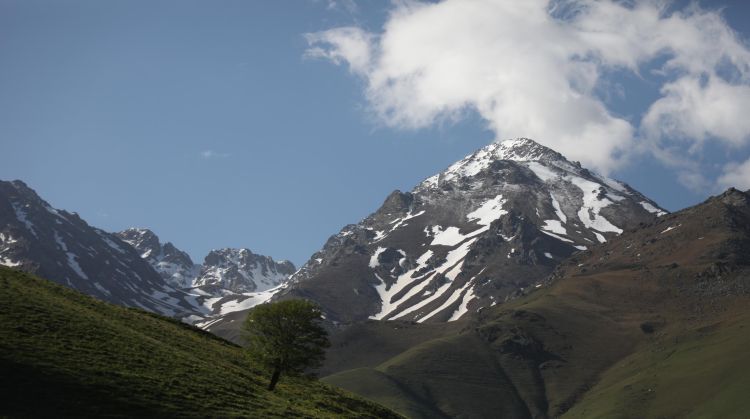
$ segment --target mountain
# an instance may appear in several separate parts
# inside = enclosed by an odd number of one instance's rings
[[[750,387],[748,346],[750,342],[750,193],[731,189],[696,206],[647,222],[564,260],[552,274],[514,301],[481,310],[452,324],[422,324],[410,322],[363,322],[336,336],[328,358],[325,380],[368,397],[411,417],[515,417],[519,418],[658,417],[745,417],[750,404],[746,396]],[[355,348],[371,348],[364,353]]]
[[[252,362],[241,348],[198,329],[164,317],[105,303],[40,278],[0,266],[0,388],[3,398],[0,408],[0,417],[156,417],[204,418],[209,417],[330,417],[397,418],[393,412],[340,390],[305,377],[283,377],[273,393],[265,389],[271,374]]]
[[[249,308],[269,300],[294,270],[294,266],[288,261],[277,262],[269,257],[256,255],[246,249],[224,249],[210,252],[202,266],[194,264],[188,254],[168,242],[163,244],[154,233],[146,229],[131,229],[115,234],[90,226],[76,214],[53,208],[22,181],[0,181],[0,264],[36,274],[108,302],[143,309],[198,324],[210,324],[218,317]]]
[[[0,264],[31,272],[105,301],[127,306],[138,307],[157,313],[179,317],[200,312],[200,305],[195,298],[173,288],[129,245],[115,235],[90,226],[76,214],[53,208],[24,183],[17,180],[12,182],[0,181]]]
[[[207,328],[219,322],[227,322],[232,324],[232,332],[228,335],[239,341],[238,328],[250,308],[268,301],[277,293],[288,285],[288,279],[295,270],[294,264],[287,261],[276,261],[270,257],[255,254],[247,249],[236,249],[226,248],[211,251],[205,258],[203,264],[196,267],[199,271],[198,276],[193,280],[192,287],[186,291],[204,296],[204,305],[212,312],[206,316],[197,316],[188,320],[197,326]],[[241,313],[235,320],[234,314],[237,312]]]
[[[276,261],[270,257],[255,254],[247,249],[237,249],[227,248],[210,251],[202,264],[194,264],[188,255],[169,242],[162,244],[158,236],[148,229],[142,228],[131,228],[115,234],[131,246],[172,286],[178,288],[191,296],[193,302],[199,306],[198,310],[183,317],[184,321],[203,327],[212,324],[230,313],[247,310],[270,299],[279,290],[284,286],[288,278],[295,270],[294,264],[287,261]]]
[[[188,254],[178,249],[170,241],[162,245],[158,237],[150,230],[142,228],[131,228],[115,234],[122,240],[129,244],[139,252],[141,257],[147,261],[161,276],[167,282],[174,287],[181,288],[190,288],[201,267],[195,265]]]
[[[206,256],[199,274],[193,282],[193,286],[199,287],[210,286],[215,286],[230,290],[238,293],[267,291],[284,283],[296,270],[295,266],[289,261],[276,261],[270,257],[255,254],[247,249],[238,249],[224,248],[226,249],[213,250]]]
[[[357,224],[346,226],[329,240],[291,279],[291,284],[274,298],[304,297],[320,303],[330,321],[344,323],[371,319],[441,322],[455,320],[470,312],[506,301],[528,288],[537,286],[565,258],[611,239],[627,229],[649,222],[666,213],[653,202],[627,185],[593,173],[552,150],[528,139],[522,138],[489,145],[452,165],[446,170],[423,181],[410,192],[394,191],[378,210]]]
[[[280,285],[297,269],[290,261],[276,261],[271,257],[255,254],[248,249],[237,249],[227,248],[209,251],[202,265],[193,263],[188,254],[180,250],[169,242],[162,245],[158,236],[148,229],[142,228],[131,228],[115,234],[124,241],[133,246],[148,263],[168,282],[175,287],[182,288],[200,287],[204,290],[225,290],[235,293],[263,292]]]

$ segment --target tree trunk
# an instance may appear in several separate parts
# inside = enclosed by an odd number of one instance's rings
[[[280,367],[275,367],[268,388],[269,391],[273,391],[280,377],[281,371]]]

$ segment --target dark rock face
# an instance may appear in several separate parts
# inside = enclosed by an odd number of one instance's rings
[[[53,208],[24,183],[20,181],[0,182],[0,264],[27,271],[106,301],[122,305],[138,307],[166,315],[179,316],[197,311],[195,307],[184,299],[184,294],[170,287],[164,280],[139,254],[135,249],[115,235],[90,226],[76,214]]]
[[[228,292],[237,293],[262,292],[282,284],[296,269],[290,261],[276,261],[270,257],[256,254],[247,249],[237,249],[227,248],[210,251],[202,265],[193,263],[189,256],[169,242],[162,245],[158,237],[150,229],[132,228],[117,234],[120,238],[136,248],[142,257],[170,284],[179,288],[187,288],[200,287],[203,291],[215,296],[223,296]]]
[[[286,281],[295,270],[294,265],[288,261],[275,261],[270,257],[255,254],[247,249],[232,249],[226,248],[211,251],[206,257],[198,275],[194,282],[194,286],[218,286],[231,291],[240,293],[249,292],[259,292],[266,291],[279,285]]]
[[[737,361],[746,359],[750,303],[750,193],[729,190],[698,205],[643,222],[600,245],[575,253],[557,264],[552,274],[543,279],[538,291],[535,285],[517,293],[536,297],[484,309],[463,322],[423,324],[404,322],[361,322],[339,330],[326,369],[329,374],[324,380],[387,404],[410,398],[412,394],[440,401],[439,412],[427,416],[463,417],[494,417],[502,406],[522,405],[520,409],[502,417],[560,417],[573,408],[573,417],[611,417],[625,410],[637,417],[677,417],[688,411],[712,410],[699,395],[739,385],[745,377],[736,373],[736,381],[728,385],[728,371],[737,370]],[[518,221],[504,224],[496,230],[504,234],[531,234],[533,223],[523,222],[509,210],[508,219]],[[695,353],[704,352],[705,374],[683,375],[684,366],[696,365]],[[738,412],[727,414],[742,417],[747,409],[742,394],[729,404]],[[374,368],[386,378],[375,384],[360,385]],[[391,343],[422,334],[430,336],[393,350]],[[521,252],[531,256],[524,262],[533,267],[536,244],[530,244]],[[477,390],[512,388],[512,394],[494,390],[491,396],[478,395]],[[373,348],[366,358],[352,348]],[[672,405],[677,390],[683,403]],[[484,359],[482,366],[471,366],[471,362]],[[607,412],[598,411],[596,406],[610,406]],[[391,380],[405,386],[397,388],[390,385]],[[488,401],[501,400],[495,405],[482,404]],[[503,243],[494,238],[487,243]],[[649,395],[647,404],[641,395]]]
[[[135,307],[197,323],[210,322],[212,317],[246,309],[268,300],[272,294],[264,292],[286,280],[295,270],[294,264],[285,261],[277,262],[269,257],[256,255],[246,249],[226,249],[210,252],[205,266],[194,264],[188,254],[168,242],[163,244],[153,232],[147,229],[131,229],[113,234],[90,226],[75,214],[53,208],[21,181],[6,182],[0,181],[0,264],[28,271],[106,301],[121,305]]]
[[[185,288],[190,287],[200,268],[195,266],[188,254],[175,247],[172,243],[168,242],[162,245],[159,239],[151,230],[139,228],[131,228],[115,234],[136,249],[144,260],[145,260],[157,271],[163,279],[173,286],[179,288]]]
[[[468,312],[501,303],[528,288],[538,286],[554,269],[560,261],[573,254],[605,241],[641,223],[651,222],[666,213],[653,202],[625,184],[597,175],[567,160],[561,155],[528,139],[518,139],[490,145],[456,163],[446,170],[425,180],[410,192],[393,191],[377,211],[357,224],[347,226],[328,240],[292,278],[292,285],[280,293],[279,298],[304,297],[319,302],[331,321],[350,322],[370,318],[420,321],[454,321]]]

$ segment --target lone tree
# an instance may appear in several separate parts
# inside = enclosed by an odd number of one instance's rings
[[[273,391],[282,373],[287,374],[300,374],[306,369],[320,366],[325,357],[325,350],[330,344],[327,337],[327,333],[320,324],[322,313],[316,304],[305,300],[295,299],[256,306],[249,314],[243,326],[249,352],[252,357],[272,370],[272,374],[268,389]]]

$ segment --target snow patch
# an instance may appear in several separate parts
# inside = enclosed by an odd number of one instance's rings
[[[640,204],[645,210],[649,212],[657,215],[657,217],[660,217],[667,214],[667,212],[660,209],[656,207],[650,203],[646,201],[641,201]]]
[[[550,196],[552,200],[552,205],[556,213],[556,214],[562,223],[566,223],[567,222],[567,218],[566,216],[562,210],[560,205],[556,198],[551,194],[550,195]]]
[[[67,246],[60,234],[55,230],[54,233],[54,238],[58,246],[62,251],[66,253],[67,258],[69,267],[75,271],[78,276],[84,279],[89,279],[85,272],[83,271],[78,262],[78,256],[73,253],[69,251]]]
[[[242,299],[238,298],[239,299],[230,300],[222,304],[219,314],[224,315],[238,311],[246,310],[268,301],[272,298],[276,291],[276,289],[271,289],[271,290],[255,293],[249,293],[241,294],[247,298]]]
[[[1,233],[0,234],[0,243],[4,244],[5,245],[11,245],[18,242],[19,241],[14,238],[9,234]]]
[[[476,298],[475,292],[475,286],[466,291],[459,306],[456,310],[451,316],[448,320],[448,322],[455,321],[459,319],[468,312],[468,305],[472,300]]]
[[[390,229],[389,233],[395,230],[401,226],[406,221],[424,214],[426,210],[423,210],[415,214],[413,214],[410,212],[404,217],[394,220],[389,224],[396,224]]]
[[[380,254],[386,250],[386,248],[382,247],[378,247],[374,254],[371,257],[369,263],[369,267],[372,268],[377,268],[379,265],[378,258]]]
[[[582,206],[577,214],[582,223],[588,228],[602,232],[609,232],[622,233],[622,229],[614,225],[599,213],[601,209],[613,203],[608,197],[610,197],[616,201],[623,200],[622,196],[613,193],[600,197],[600,191],[605,187],[600,184],[590,181],[578,176],[570,174],[567,175],[557,174],[548,167],[536,162],[528,162],[527,167],[534,172],[537,177],[543,181],[546,182],[560,178],[568,181],[580,189],[583,193],[582,202]],[[563,219],[558,213],[558,217]]]
[[[602,232],[613,232],[620,234],[623,230],[609,222],[607,219],[599,214],[600,210],[612,203],[607,197],[599,198],[599,192],[602,187],[598,184],[576,176],[571,176],[569,180],[583,192],[583,204],[578,213],[578,217],[587,228],[596,230]]]
[[[96,232],[100,237],[109,247],[113,249],[119,253],[124,254],[127,252],[115,242],[108,237],[107,237],[106,233],[103,232],[99,230],[95,230]]]
[[[549,231],[556,234],[563,235],[567,235],[567,231],[562,225],[561,221],[557,220],[545,220],[545,225],[541,227],[544,230]]]
[[[473,284],[476,277],[480,275],[487,268],[483,268],[478,274],[467,281],[462,287],[457,290],[440,306],[436,309],[416,321],[420,323],[425,321],[454,304],[463,294],[463,299],[459,307],[452,315],[448,321],[455,321],[468,311],[466,305],[475,297],[473,293],[473,287],[470,293],[465,291]]]
[[[67,252],[68,264],[76,273],[77,274],[81,277],[88,280],[89,279],[78,263],[77,256],[71,252]]]
[[[16,267],[21,265],[23,263],[16,261],[14,261],[9,258],[1,256],[0,257],[0,265],[6,266],[9,267]]]
[[[570,243],[574,243],[572,240],[565,238],[551,232],[544,230],[539,230],[543,233],[547,235],[562,241]]]
[[[481,206],[471,213],[467,214],[467,218],[470,220],[474,220],[479,225],[489,226],[494,221],[498,219],[503,215],[509,213],[501,207],[507,202],[503,199],[502,195],[497,195],[496,197],[486,201]]]
[[[19,205],[15,203],[11,203],[12,206],[16,215],[16,218],[25,225],[25,226],[34,236],[38,238],[37,233],[32,222],[28,219],[26,211]]]
[[[548,167],[537,162],[527,162],[527,167],[541,180],[545,182],[556,179],[560,176]]]
[[[391,313],[398,311],[400,305],[419,293],[423,292],[435,275],[444,274],[451,283],[460,272],[461,266],[472,245],[477,239],[475,238],[465,242],[457,248],[449,252],[444,262],[440,266],[430,273],[426,273],[417,278],[424,278],[421,283],[414,286],[404,295],[400,299],[389,304],[389,311],[382,315],[379,319]],[[391,289],[389,292],[391,296],[398,294],[409,283],[405,283],[395,292]],[[410,308],[402,308],[401,311],[406,310],[410,312],[414,310]],[[393,319],[403,315],[406,313],[400,313]],[[441,287],[438,291],[443,291],[448,290]],[[436,292],[436,296],[440,296],[441,292]],[[400,282],[403,275],[398,278]],[[420,307],[424,304],[417,303]],[[451,271],[445,274],[450,268]],[[424,262],[428,261],[425,258]]]
[[[681,226],[681,224],[675,226],[671,226],[667,228],[661,232],[660,233],[660,234],[664,234],[677,228]]]
[[[111,296],[111,292],[105,288],[100,284],[97,282],[93,282],[94,287],[102,293],[108,296]]]
[[[432,246],[437,245],[454,246],[466,239],[466,236],[462,235],[458,227],[449,226],[443,231],[441,226],[437,225],[432,227],[432,234],[435,236],[430,244]]]

